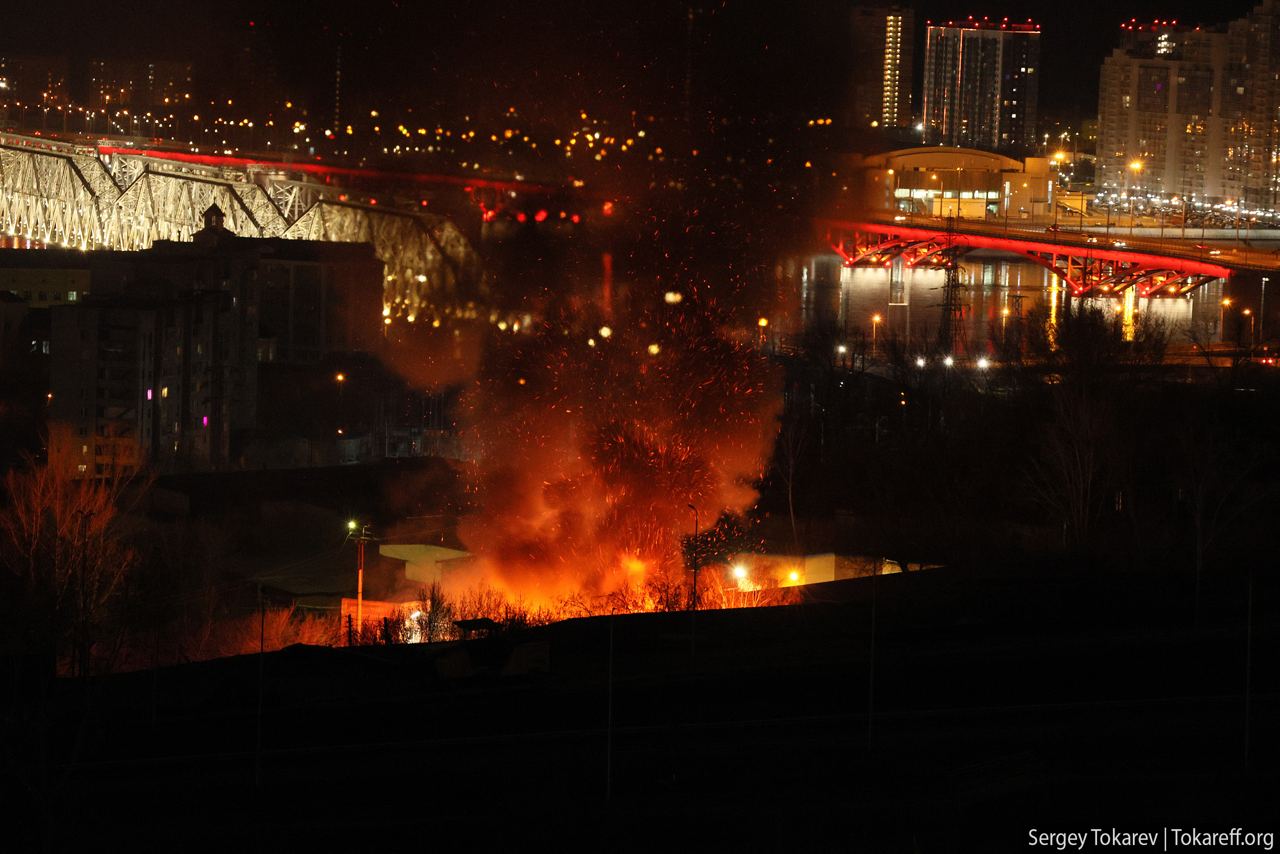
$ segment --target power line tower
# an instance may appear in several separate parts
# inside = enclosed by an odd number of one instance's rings
[[[947,227],[947,245],[943,252],[945,259],[945,275],[938,333],[938,348],[941,353],[951,355],[959,351],[967,351],[967,346],[964,322],[964,291],[968,288],[961,282],[958,261],[959,252],[954,243],[954,217],[949,217]]]

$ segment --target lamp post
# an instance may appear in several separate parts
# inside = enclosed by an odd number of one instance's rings
[[[1259,311],[1259,332],[1265,343],[1266,339],[1265,321],[1266,317],[1265,312],[1265,294],[1267,285],[1269,281],[1269,277],[1263,276],[1261,279],[1261,289]]]
[[[1220,303],[1219,337],[1220,341],[1225,341],[1225,309],[1231,305],[1231,299],[1228,297],[1223,297]]]
[[[345,372],[337,372],[334,377],[335,382],[338,390],[338,417],[340,424],[345,420],[344,390],[347,378]]]
[[[358,631],[362,631],[363,621],[363,584],[365,564],[365,546],[367,542],[373,539],[368,525],[362,525],[354,519],[347,522],[348,538],[357,541],[357,603],[356,622]]]
[[[1134,190],[1131,184],[1128,194],[1129,198],[1130,216],[1130,238],[1132,239],[1134,232],[1135,217],[1134,210]],[[1135,159],[1129,163],[1129,169],[1135,178],[1141,174],[1143,167],[1143,161]]]
[[[688,503],[688,508],[693,511],[694,519],[694,532],[692,546],[693,568],[693,587],[691,601],[691,610],[696,611],[698,607],[698,578],[699,564],[697,547],[698,548],[697,540],[699,531],[699,521],[698,510],[694,504]]]
[[[875,356],[877,351],[877,334],[878,326],[884,318],[878,313],[873,314],[871,319],[873,328],[872,345],[872,355]]]
[[[1058,211],[1059,205],[1057,196],[1057,192],[1061,183],[1061,171],[1062,165],[1066,158],[1066,153],[1063,151],[1059,151],[1054,154],[1053,159],[1055,166],[1055,179],[1051,191],[1051,196],[1050,201],[1053,207],[1053,224],[1056,230],[1058,223]]]
[[[1251,358],[1255,342],[1255,322],[1254,315],[1251,309],[1245,308],[1242,312],[1243,315],[1249,318],[1250,328],[1250,342],[1249,353]]]

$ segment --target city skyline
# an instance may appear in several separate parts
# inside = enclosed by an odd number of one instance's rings
[[[549,7],[545,19],[537,21],[498,16],[491,26],[553,36],[560,48],[514,64],[493,51],[502,34],[485,35],[485,20],[451,8],[432,19],[394,3],[371,7],[360,17],[324,14],[325,9],[286,13],[244,3],[192,6],[189,14],[175,17],[169,7],[134,6],[107,17],[93,3],[61,0],[56,25],[33,30],[19,20],[0,34],[0,53],[125,57],[130,33],[149,28],[164,33],[154,58],[191,60],[209,80],[232,65],[237,49],[253,43],[290,97],[330,103],[338,42],[350,39],[343,58],[345,86],[361,104],[380,92],[383,99],[426,106],[477,93],[482,85],[508,99],[565,111],[602,108],[605,94],[621,95],[631,109],[653,109],[682,96],[685,4],[667,2],[645,16],[629,5],[586,13],[571,5]],[[694,4],[696,47],[706,57],[705,86],[726,104],[767,111],[797,96],[796,82],[807,79],[803,108],[837,109],[843,88],[838,68],[844,35],[834,22],[845,18],[853,4],[810,0],[786,20],[755,12],[752,4],[730,3],[712,14]],[[1110,6],[1047,8],[1029,12],[1044,26],[1045,110],[1086,115],[1094,109],[1097,80],[1062,85],[1081,67],[1098,66],[1114,46],[1115,27],[1131,18],[1214,24],[1244,16],[1256,3],[1236,1],[1210,11],[1191,3],[1137,3],[1116,11]],[[1014,3],[955,5],[916,4],[917,45],[922,47],[924,22],[966,17],[1026,19],[1029,9]],[[550,104],[543,78],[555,64],[572,97],[557,93]],[[824,58],[832,73],[813,80],[812,57]],[[754,99],[733,90],[750,85]],[[628,18],[644,22],[640,27],[623,27]],[[348,36],[329,22],[344,21]],[[744,58],[763,47],[752,63]],[[216,36],[196,39],[195,31]]]
[[[0,784],[13,850],[402,850],[1010,851],[1030,848],[1273,847],[1280,765],[1280,539],[1280,0],[1248,6],[1058,4],[718,0],[309,3],[53,0],[9,15],[0,31]]]

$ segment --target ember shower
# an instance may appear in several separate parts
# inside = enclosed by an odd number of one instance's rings
[[[731,335],[718,305],[690,289],[636,297],[629,306],[563,306],[532,327],[495,337],[488,348],[465,404],[465,431],[478,460],[475,484],[478,511],[464,520],[459,533],[477,557],[482,578],[510,594],[536,603],[676,583],[682,578],[681,536],[693,530],[693,504],[705,525],[725,511],[741,512],[751,505],[777,429],[778,379],[753,339]]]

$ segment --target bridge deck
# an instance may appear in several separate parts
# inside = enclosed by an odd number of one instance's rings
[[[818,224],[828,230],[856,232],[919,240],[947,239],[960,248],[1011,252],[1015,254],[1040,253],[1051,255],[1085,255],[1094,260],[1158,266],[1188,274],[1224,278],[1243,270],[1280,271],[1280,252],[1241,246],[1213,246],[1176,240],[1127,239],[1073,231],[1005,227],[1001,224],[957,220],[950,228],[946,220],[916,216],[904,222],[868,218],[852,220],[821,219]]]

